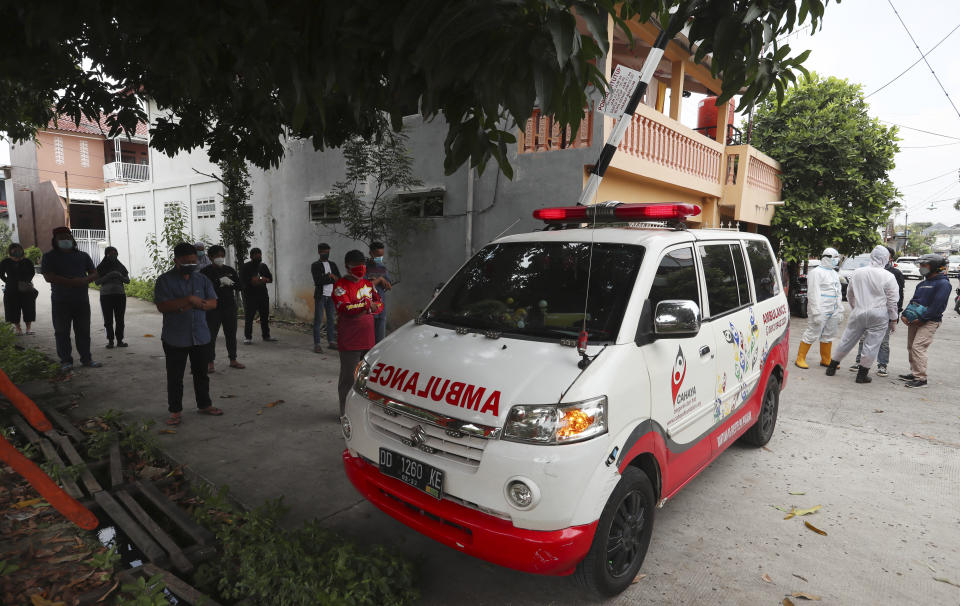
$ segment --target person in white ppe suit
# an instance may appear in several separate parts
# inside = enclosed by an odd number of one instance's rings
[[[821,265],[811,270],[807,275],[807,312],[808,320],[807,327],[802,336],[795,364],[799,368],[807,369],[806,356],[813,343],[820,342],[820,365],[825,367],[830,364],[832,345],[843,316],[843,310],[841,286],[836,268],[841,257],[835,248],[826,248],[821,255]]]
[[[868,383],[873,380],[867,375],[875,360],[887,330],[894,331],[898,320],[898,304],[899,296],[898,285],[893,275],[884,268],[889,260],[889,251],[883,246],[878,245],[870,253],[870,265],[856,270],[849,279],[847,289],[847,297],[852,309],[850,317],[834,357],[826,371],[827,376],[834,376],[843,357],[859,344],[860,338],[865,338],[856,383]]]

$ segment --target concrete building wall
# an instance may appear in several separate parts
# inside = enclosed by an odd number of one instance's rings
[[[37,134],[36,145],[37,166],[40,173],[40,180],[55,179],[61,187],[65,186],[64,171],[69,174],[69,184],[70,188],[97,190],[104,189],[103,173],[104,157],[104,138],[95,136],[63,131],[41,131]],[[58,153],[58,138],[62,147],[62,157]]]
[[[68,224],[68,212],[65,204],[56,191],[56,183],[52,181],[45,181],[35,185],[31,190],[19,190],[15,192],[18,211],[20,242],[26,248],[37,246],[45,252],[51,249],[52,230],[57,227],[64,226]]]

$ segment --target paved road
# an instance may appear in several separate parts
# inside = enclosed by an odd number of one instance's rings
[[[869,386],[856,385],[846,369],[828,379],[818,367],[805,372],[793,367],[782,399],[779,426],[767,449],[755,450],[735,445],[657,513],[655,534],[642,573],[647,575],[609,604],[778,604],[785,594],[802,591],[822,596],[824,604],[960,604],[960,588],[934,580],[938,576],[960,584],[960,404],[954,386],[959,364],[960,318],[950,311],[932,348],[930,389],[906,390],[894,379],[877,379]],[[545,578],[510,571],[464,556],[406,529],[357,497],[340,468],[342,442],[336,417],[336,356],[311,354],[311,337],[281,328],[275,331],[281,342],[240,346],[245,370],[220,369],[212,377],[212,395],[227,415],[217,418],[187,414],[178,434],[159,436],[169,453],[215,483],[229,485],[235,496],[248,505],[282,496],[291,509],[290,524],[316,517],[349,537],[389,544],[421,561],[423,604],[577,604],[585,601],[570,579]],[[95,358],[107,364],[103,369],[75,371],[73,380],[57,388],[77,395],[76,414],[89,415],[111,407],[161,423],[165,416],[164,370],[159,340],[160,318],[151,305],[130,299],[127,314],[129,350],[107,350],[93,292]],[[54,352],[47,291],[40,287],[38,335],[24,340],[49,352]],[[786,520],[773,505],[824,508],[807,519],[829,535],[815,535],[798,519]],[[907,372],[904,330],[892,338],[891,374]],[[805,321],[793,319],[791,349],[795,352]],[[269,409],[265,404],[281,399],[285,402]]]

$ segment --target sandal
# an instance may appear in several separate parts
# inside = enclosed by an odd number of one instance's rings
[[[232,368],[240,369],[244,369],[246,366],[242,364],[235,360],[231,360],[229,366]]]
[[[211,406],[204,408],[198,409],[198,413],[203,414],[214,416],[218,416],[223,415],[223,411],[221,409]]]
[[[166,420],[166,424],[170,426],[176,426],[180,425],[182,420],[181,413],[171,413],[169,418]]]

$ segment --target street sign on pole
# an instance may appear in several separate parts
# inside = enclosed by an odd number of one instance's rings
[[[619,118],[623,115],[629,101],[641,78],[641,73],[637,71],[619,64],[615,70],[609,82],[609,89],[607,94],[596,109],[608,117]]]

